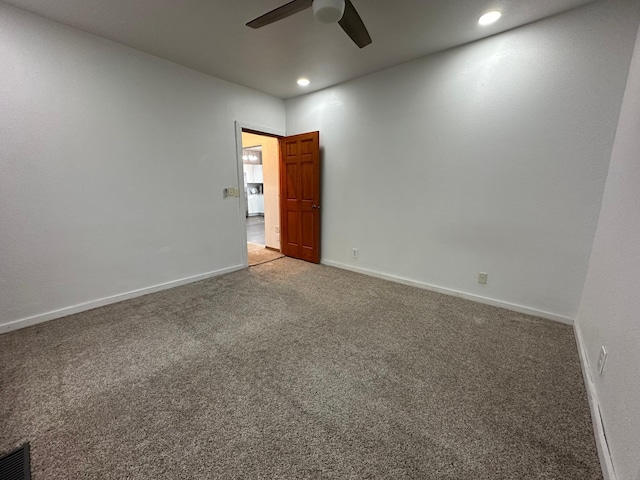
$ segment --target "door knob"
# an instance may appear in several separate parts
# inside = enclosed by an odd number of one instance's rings
[[[314,205],[316,204],[312,205],[312,208],[319,209],[320,209],[320,205]]]

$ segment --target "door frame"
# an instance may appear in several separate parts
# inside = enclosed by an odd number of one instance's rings
[[[239,192],[238,213],[241,235],[241,244],[242,266],[248,269],[248,258],[247,237],[245,212],[247,207],[247,202],[246,191],[244,191],[244,177],[242,155],[242,132],[245,131],[259,135],[278,138],[286,137],[285,130],[250,123],[236,120],[234,123],[235,129],[236,149],[237,171],[237,179]],[[280,189],[280,185],[278,185],[278,190]]]

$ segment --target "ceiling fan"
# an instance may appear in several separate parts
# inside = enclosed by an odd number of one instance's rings
[[[313,7],[314,16],[320,21],[324,23],[333,23],[337,22],[358,47],[362,48],[371,43],[371,38],[361,18],[350,0],[294,0],[261,16],[245,24],[252,28],[257,29],[283,19],[308,8]]]

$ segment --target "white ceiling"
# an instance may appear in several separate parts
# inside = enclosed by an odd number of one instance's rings
[[[246,22],[289,1],[287,0],[3,0],[7,3],[191,68],[283,98],[288,98],[332,85],[429,54],[520,26],[588,3],[593,0],[352,0],[370,33],[374,43],[362,49],[357,48],[337,24],[327,25],[316,22],[310,9],[268,26],[255,30],[245,26]],[[494,26],[482,27],[477,25],[477,18],[491,8],[503,11],[503,17]],[[303,89],[296,84],[296,78],[306,75],[311,81],[311,85]]]

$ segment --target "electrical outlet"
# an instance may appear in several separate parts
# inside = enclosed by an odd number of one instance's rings
[[[280,233],[280,228],[279,226],[275,226],[275,233]]]
[[[487,273],[479,272],[478,275],[478,280],[477,280],[479,284],[487,284],[488,276],[488,274]]]
[[[600,375],[602,375],[604,371],[605,364],[607,357],[608,354],[606,348],[603,346],[601,346],[600,354],[598,360],[598,370]]]
[[[358,258],[359,252],[358,248],[352,248],[352,258]]]

